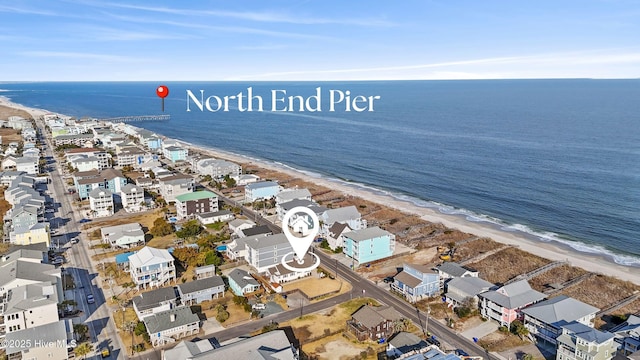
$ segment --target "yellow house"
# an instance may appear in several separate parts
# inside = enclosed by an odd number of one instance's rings
[[[51,236],[48,224],[40,222],[33,225],[29,228],[27,230],[18,232],[14,231],[10,233],[10,239],[12,244],[19,245],[28,245],[38,243],[46,243],[47,247],[50,247]]]

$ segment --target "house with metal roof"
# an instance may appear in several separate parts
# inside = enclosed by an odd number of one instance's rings
[[[463,305],[470,299],[472,306],[477,308],[479,300],[478,295],[487,291],[496,289],[497,286],[483,279],[476,277],[457,277],[450,279],[445,285],[445,301],[451,306],[455,307]]]
[[[276,204],[280,204],[288,202],[294,200],[306,200],[310,201],[312,197],[311,193],[308,189],[304,188],[296,188],[292,189],[285,189],[281,191],[275,196]]]
[[[235,214],[228,210],[219,210],[219,211],[199,213],[195,214],[195,218],[203,225],[213,224],[217,222],[225,222],[233,220],[235,218]]]
[[[129,271],[134,282],[138,288],[159,287],[171,282],[175,282],[176,276],[176,270],[173,257],[166,249],[158,249],[146,246],[134,254],[129,257]]]
[[[386,258],[392,256],[395,249],[395,235],[376,226],[377,227],[366,228],[344,233],[344,254],[351,258],[359,264],[362,264]]]
[[[391,306],[378,306],[364,305],[351,315],[351,319],[347,321],[347,330],[355,335],[359,341],[372,340],[377,340],[389,338],[395,332],[393,324],[403,318],[401,314]]]
[[[503,326],[510,326],[511,322],[521,317],[520,310],[528,306],[544,300],[546,295],[535,290],[534,291],[526,280],[521,280],[501,287],[496,290],[489,291],[478,295],[479,296],[481,316],[487,319],[491,319],[496,321]]]
[[[247,184],[245,187],[245,195],[244,199],[245,203],[252,203],[256,201],[274,198],[281,190],[281,186],[277,182],[273,181],[264,181]]]
[[[109,244],[113,247],[123,248],[124,249],[145,244],[145,235],[139,222],[119,225],[100,228],[103,243]]]
[[[137,296],[132,299],[133,307],[139,319],[141,319],[154,313],[169,310],[177,306],[177,301],[178,295],[174,287],[170,286],[170,287],[159,288],[145,292]]]
[[[142,320],[145,324],[151,342],[153,346],[160,346],[172,343],[176,340],[184,337],[193,335],[198,333],[200,329],[200,320],[197,314],[194,314],[189,306],[180,306],[172,309],[154,313],[146,317]]]
[[[257,273],[264,273],[270,268],[280,263],[286,254],[293,252],[290,242],[284,234],[280,233],[280,234],[267,235],[265,236],[259,235],[247,238],[245,241],[245,246],[247,250],[247,254],[246,259],[250,266],[251,266],[255,269]]]
[[[402,356],[402,355],[419,352],[427,348],[431,345],[413,333],[405,332],[404,331],[398,333],[388,340],[387,344],[386,353],[389,358],[397,358]]]
[[[454,262],[444,262],[436,266],[435,269],[440,275],[441,285],[440,284],[441,290],[445,288],[445,283],[449,280],[454,278],[467,277],[479,277],[479,272],[472,268],[465,266],[459,264]]]
[[[590,327],[594,327],[594,320],[599,309],[597,308],[565,295],[561,295],[550,299],[539,302],[526,308],[521,311],[524,316],[524,323],[530,333],[536,337],[538,341],[542,341],[556,345],[556,339],[562,332],[562,326],[572,322],[578,322]]]
[[[431,269],[431,267],[422,265],[412,264],[405,264],[403,266],[403,270],[394,277],[394,281],[391,285],[391,290],[403,295],[409,302],[414,303],[426,297],[430,297],[436,295],[440,292],[439,285],[439,274]]]
[[[562,326],[562,332],[557,338],[557,347],[556,360],[580,360],[584,359],[597,360],[608,360],[615,357],[618,345],[614,340],[614,335],[608,332],[602,332],[579,322],[573,322]]]
[[[229,287],[235,295],[242,296],[256,291],[260,288],[260,284],[247,272],[243,270],[239,269],[235,269],[228,274],[229,283]]]
[[[175,204],[178,220],[192,218],[196,215],[202,213],[208,213],[218,211],[219,208],[218,203],[218,197],[214,192],[203,190],[205,191],[200,191],[190,192],[176,196],[175,199]]]
[[[322,213],[319,217],[323,224],[321,231],[321,233],[326,235],[330,227],[337,222],[347,224],[354,231],[366,228],[367,226],[366,220],[361,218],[362,217],[355,206],[349,206],[340,208],[329,209]]]
[[[215,298],[224,297],[225,287],[223,279],[219,276],[213,276],[211,277],[203,278],[198,280],[190,281],[180,284],[177,287],[180,298],[183,305],[187,305],[200,304],[201,302],[210,300]]]

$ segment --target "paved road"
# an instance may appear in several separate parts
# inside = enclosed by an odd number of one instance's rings
[[[71,203],[71,196],[67,195],[65,182],[59,171],[61,166],[56,163],[49,165],[53,170],[49,172],[51,179],[50,189],[52,198],[59,203],[56,216],[62,219],[70,220],[57,229],[58,234],[64,237],[62,246],[67,249],[65,254],[68,261],[64,266],[66,271],[72,273],[77,287],[73,292],[78,306],[82,311],[82,315],[73,322],[76,323],[84,323],[88,325],[93,347],[96,351],[93,356],[98,357],[97,351],[103,346],[109,346],[112,354],[112,358],[125,359],[125,354],[121,351],[122,345],[117,335],[114,323],[110,319],[111,310],[107,306],[105,296],[99,286],[101,280],[97,277],[97,273],[93,271],[89,254],[89,241],[81,241],[77,244],[73,245],[69,243],[69,233],[76,233],[80,232],[78,221],[79,219]],[[53,153],[53,145],[49,137],[45,137],[47,145],[45,156],[49,156],[55,161]],[[92,294],[95,299],[95,304],[87,304],[86,299],[87,294]],[[35,121],[43,134],[45,134],[45,130],[41,121]]]

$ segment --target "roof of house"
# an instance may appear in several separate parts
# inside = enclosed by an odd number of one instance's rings
[[[235,269],[227,276],[232,280],[241,288],[243,288],[249,285],[259,286],[258,281],[253,278],[249,273],[243,270],[239,269]]]
[[[407,263],[403,264],[403,267],[408,267],[413,269],[421,273],[426,274],[424,273],[432,274],[436,274],[438,273],[432,269],[434,268],[430,265],[422,264],[412,264]]]
[[[146,316],[143,320],[146,326],[148,333],[151,334],[195,323],[199,323],[199,318],[197,314],[194,314],[189,306],[181,306],[168,310],[159,312]],[[175,316],[175,320],[171,321],[172,314]]]
[[[224,288],[224,282],[221,276],[213,276],[207,278],[186,282],[178,285],[179,289],[182,294],[186,294],[218,287],[223,286]]]
[[[112,192],[107,189],[99,188],[95,188],[89,192],[89,197],[96,198],[104,196],[111,196],[113,195]]]
[[[394,321],[404,317],[394,308],[390,306],[379,306],[377,307],[369,305],[364,305],[352,314],[352,318],[359,323],[368,328],[371,328],[385,321],[389,320]]]
[[[26,259],[31,259],[42,260],[46,251],[36,250],[37,249],[15,248],[16,249],[10,248],[8,253],[2,256],[2,262],[8,262],[14,260],[28,258]]]
[[[578,320],[588,315],[597,313],[600,310],[597,308],[565,295],[562,295],[537,303],[522,310],[523,313],[542,321],[547,324],[555,324],[559,326]]]
[[[228,210],[221,210],[219,211],[203,213],[199,213],[195,215],[198,217],[203,218],[212,218],[222,216],[231,215],[234,213]]]
[[[39,344],[47,345],[45,344],[53,344],[66,343],[68,330],[64,320],[60,320],[55,322],[35,327],[25,328],[27,329],[6,333],[5,343],[8,344],[6,350],[6,354],[9,355],[27,350],[33,349],[35,345],[34,339],[37,339]]]
[[[264,182],[259,182],[251,183],[245,186],[245,189],[252,190],[263,188],[274,187],[279,187],[279,183],[272,181],[262,181]]]
[[[250,228],[243,229],[241,230],[245,237],[248,237],[256,235],[265,234],[273,234],[273,232],[269,227],[268,225],[258,225]]]
[[[190,341],[181,341],[173,348],[164,350],[164,359],[191,359],[195,356],[209,351],[214,350],[214,347],[209,339],[202,339],[204,340]]]
[[[575,321],[568,324],[562,326],[562,328],[575,336],[588,342],[600,344],[604,343],[615,337],[615,335],[611,333],[607,332],[603,332],[590,327]],[[558,337],[558,342],[569,343],[573,343],[569,334],[565,334],[563,330],[563,333],[563,334]]]
[[[102,178],[109,180],[117,178],[124,178],[124,176],[120,170],[115,169],[111,168],[108,168],[103,170],[99,172],[99,177]]]
[[[159,178],[159,181],[166,184],[178,184],[188,182],[193,182],[194,178],[190,176],[181,174],[175,174],[165,177]]]
[[[452,277],[462,277],[465,273],[470,272],[477,273],[477,270],[469,267],[463,266],[457,263],[453,262],[445,262],[438,265],[437,264],[436,269],[441,272],[449,275]]]
[[[516,309],[535,302],[545,299],[546,295],[537,291],[532,289],[526,280],[521,280],[504,286],[495,291],[488,291],[479,295],[503,307],[510,309]]]
[[[160,263],[163,263],[174,260],[173,256],[165,249],[158,249],[146,246],[129,257],[129,261],[133,267],[138,267]]]
[[[56,285],[49,281],[30,284],[10,289],[7,293],[7,298],[3,314],[5,315],[23,311],[47,305],[57,304],[59,301]]]
[[[329,229],[329,234],[334,238],[340,235],[344,232],[348,232],[352,230],[346,223],[341,223],[335,222]]]
[[[310,198],[311,194],[309,190],[305,188],[300,188],[302,189],[286,189],[280,192],[276,195],[279,200],[280,201],[284,203],[285,202],[296,199]]]
[[[229,222],[229,224],[230,227],[237,227],[245,224],[250,225],[254,225],[256,224],[252,221],[247,219],[235,219]]]
[[[302,264],[297,263],[297,260],[292,259],[289,261],[287,263],[299,268],[308,268],[315,264],[315,259],[309,254],[305,254]],[[294,271],[284,267],[280,262],[275,266],[275,270],[269,270],[272,274],[276,274],[282,276],[293,272]],[[294,264],[294,260],[296,263]]]
[[[217,195],[210,191],[205,191],[197,191],[176,196],[176,201],[184,202],[187,201],[193,201],[212,198],[217,199]]]
[[[167,146],[169,147],[165,147],[164,150],[172,152],[179,151],[186,151],[187,149],[181,147],[175,146]]]
[[[404,271],[402,271],[395,276],[394,275],[394,279],[401,282],[402,283],[407,285],[412,288],[414,288],[419,285],[422,281],[422,280],[415,277]]]
[[[391,235],[391,233],[376,226],[377,227],[373,227],[357,230],[351,231],[343,234],[344,236],[351,239],[355,241],[362,241],[380,237],[387,236]]]
[[[133,302],[139,310],[144,310],[156,307],[162,303],[168,301],[172,301],[177,299],[177,295],[175,289],[172,287],[167,287],[163,288],[158,288],[141,294],[137,296],[132,299]]]
[[[102,150],[94,148],[76,148],[74,149],[69,149],[65,150],[65,154],[72,154],[83,153],[103,152]]]
[[[447,289],[447,296],[459,301],[463,301],[466,297],[473,297],[479,294],[487,291],[495,287],[495,285],[483,279],[476,277],[455,277],[446,283]]]
[[[421,349],[426,347],[430,345],[425,341],[416,335],[412,333],[402,331],[398,333],[389,340],[388,343],[403,353],[406,353],[413,350]]]
[[[280,234],[264,235],[266,236],[258,235],[254,236],[246,240],[246,245],[253,249],[261,249],[278,245],[285,245],[290,247],[290,243],[285,234],[279,233]],[[279,251],[287,248],[283,247],[282,249],[278,249]]]
[[[333,209],[329,209],[324,212],[325,224],[332,224],[336,222],[343,222],[355,219],[360,219],[361,215],[355,206],[349,206],[345,207]]]
[[[53,274],[57,271],[54,265],[37,263],[35,263],[30,261],[16,260],[3,264],[0,268],[0,287],[16,279],[24,279],[34,281],[53,281],[55,276]]]
[[[248,338],[239,338],[239,340],[215,349],[203,352],[198,355],[193,356],[190,360],[208,359],[227,360],[235,360],[239,359],[248,360],[294,360],[298,358],[292,349],[292,345],[284,330],[275,330]]]
[[[139,193],[143,193],[145,191],[141,187],[134,184],[129,183],[127,184],[121,188],[121,192],[128,193],[130,193],[134,191]]]

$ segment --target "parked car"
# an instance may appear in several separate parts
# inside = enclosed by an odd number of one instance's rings
[[[84,218],[78,221],[80,223],[86,223],[92,221],[89,219]]]
[[[429,337],[425,340],[429,343],[435,345],[439,347],[441,346],[440,342],[437,340],[435,336],[430,336],[432,337]]]
[[[253,304],[252,307],[253,310],[264,310],[266,309],[266,305],[263,303],[255,303],[257,304]]]
[[[394,277],[390,276],[388,277],[386,277],[383,279],[384,283],[393,283],[394,281]]]
[[[46,208],[45,213],[54,213],[55,211],[55,209],[47,209]]]
[[[51,263],[54,265],[60,265],[64,264],[64,258],[60,257],[56,257]]]
[[[102,358],[106,358],[110,356],[110,352],[109,348],[105,347],[103,347],[100,352]]]
[[[88,305],[89,304],[94,304],[95,302],[94,296],[92,294],[88,294],[86,297]]]
[[[465,351],[461,349],[457,349],[453,352],[458,356],[463,357],[469,357],[469,354]]]

